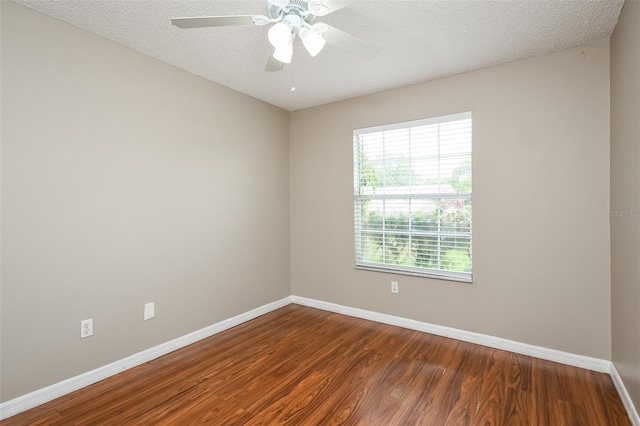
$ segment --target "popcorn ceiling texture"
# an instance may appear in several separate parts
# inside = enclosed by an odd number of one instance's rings
[[[246,94],[288,110],[296,110],[556,51],[608,38],[612,34],[624,0],[491,1],[485,0],[450,1],[424,1],[410,0],[378,1],[366,0],[354,1],[346,8],[315,20],[330,24],[381,47],[380,54],[374,60],[363,61],[329,45],[315,58],[310,58],[298,39],[294,48],[293,64],[276,73],[265,72],[264,67],[271,50],[267,37],[268,27],[231,27],[180,29],[171,25],[171,17],[266,14],[265,2],[257,0],[204,1],[197,0],[13,0],[19,3]],[[296,92],[289,90],[293,82]]]

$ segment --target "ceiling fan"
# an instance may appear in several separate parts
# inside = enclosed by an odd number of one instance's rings
[[[263,26],[273,24],[268,32],[268,39],[274,49],[267,62],[265,71],[281,71],[285,65],[291,63],[293,52],[293,43],[296,38],[300,39],[309,54],[314,57],[321,51],[327,43],[364,59],[370,59],[377,55],[379,48],[372,44],[322,22],[312,23],[316,17],[321,17],[348,6],[349,2],[344,0],[266,0],[267,15],[246,15],[172,18],[172,24],[181,28],[189,28],[246,25],[254,25]]]

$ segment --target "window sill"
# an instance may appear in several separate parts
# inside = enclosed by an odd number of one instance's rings
[[[443,280],[452,281],[470,284],[473,282],[473,278],[472,274],[465,274],[428,272],[415,271],[402,269],[397,269],[385,267],[369,265],[355,265],[353,269],[359,270],[363,270],[375,272],[379,272],[398,275],[404,275]]]

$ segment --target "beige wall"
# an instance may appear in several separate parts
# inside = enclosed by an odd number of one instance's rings
[[[609,204],[609,42],[605,41],[569,50],[292,113],[290,122],[291,190],[291,273],[293,294],[457,328],[599,358],[610,359],[610,297],[609,220],[606,214]],[[472,110],[474,130],[473,193],[474,284],[467,284],[365,271],[353,269],[353,222],[352,131],[356,128],[441,115]],[[400,294],[390,294],[391,280],[399,280]]]
[[[10,2],[2,1],[2,236],[1,338],[2,402],[125,357],[290,294],[289,262],[288,119],[287,112]],[[80,319],[94,318],[95,336],[79,340]],[[156,319],[142,321],[143,303],[156,302]]]
[[[611,40],[611,209],[621,215],[611,217],[612,317],[612,355],[615,366],[636,406],[640,409],[640,218],[636,215],[640,208],[640,3],[627,0]]]

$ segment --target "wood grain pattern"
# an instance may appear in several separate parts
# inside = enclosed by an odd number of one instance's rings
[[[437,336],[295,305],[290,305],[251,321],[3,421],[0,425],[179,425],[200,424],[227,425],[385,425],[630,425],[629,420],[611,379],[608,375]]]

